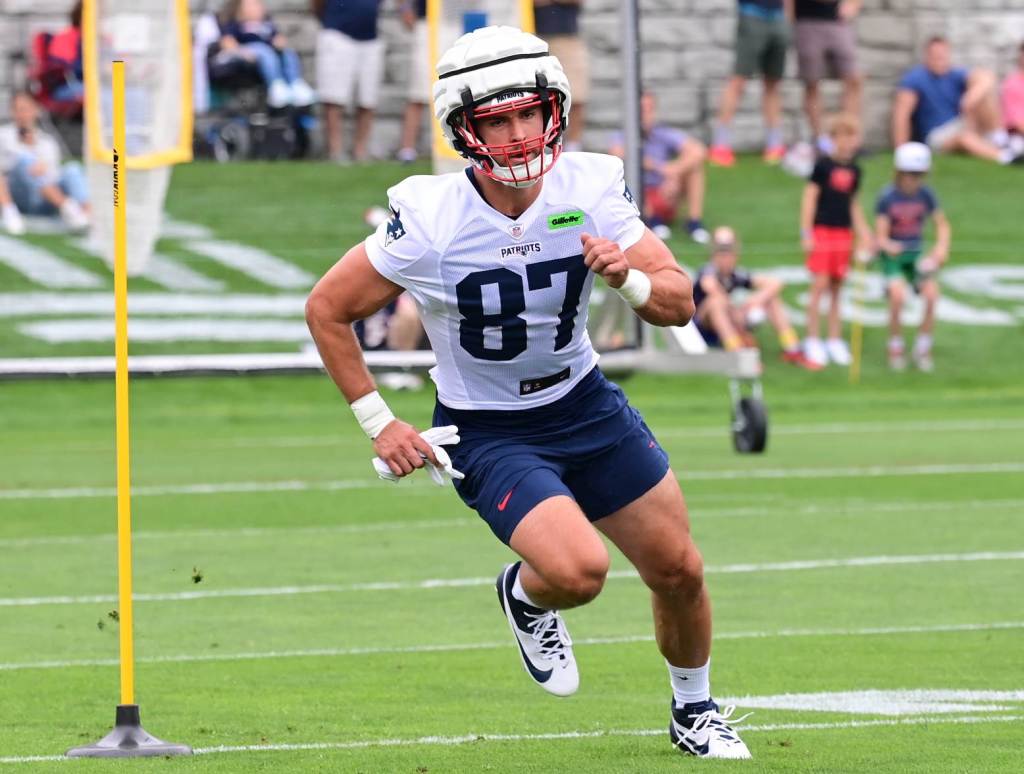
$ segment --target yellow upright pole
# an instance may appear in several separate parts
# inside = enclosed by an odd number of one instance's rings
[[[113,140],[112,144],[114,233],[115,367],[115,407],[117,484],[118,584],[120,633],[120,704],[116,707],[115,728],[96,743],[69,749],[67,757],[121,757],[191,755],[193,750],[186,745],[168,743],[153,736],[142,728],[139,709],[134,700],[134,678],[130,482],[128,334],[127,324],[126,187],[127,165],[124,61],[114,60],[112,67]]]
[[[128,336],[127,325],[126,189],[126,148],[124,70],[124,61],[114,61],[113,66],[113,176],[114,244],[116,445],[120,645],[120,692],[122,705],[134,705],[134,663],[133,640],[130,484]]]

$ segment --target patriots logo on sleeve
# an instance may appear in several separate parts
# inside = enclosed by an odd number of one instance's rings
[[[624,187],[623,196],[637,211],[639,215],[639,209],[633,196],[627,184]]]
[[[400,219],[400,210],[391,207],[391,217],[388,222],[386,228],[386,235],[384,245],[386,247],[401,238],[407,233]]]

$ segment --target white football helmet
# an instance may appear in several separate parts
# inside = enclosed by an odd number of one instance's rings
[[[513,27],[491,26],[476,30],[459,38],[437,63],[438,79],[434,87],[434,110],[446,138],[455,151],[472,162],[482,173],[499,182],[517,188],[532,186],[551,168],[560,154],[571,98],[568,80],[558,59],[549,54],[547,42]],[[543,112],[543,134],[512,143],[488,146],[480,138],[474,122],[535,106]]]

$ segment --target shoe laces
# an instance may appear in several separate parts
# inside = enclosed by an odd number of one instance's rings
[[[567,657],[565,652],[573,644],[565,626],[564,622],[556,610],[547,610],[536,614],[526,612],[526,616],[532,620],[530,636],[538,645],[539,654],[545,659],[558,658],[564,661]]]
[[[736,708],[732,705],[727,705],[722,711],[712,708],[700,713],[694,713],[686,716],[695,719],[689,729],[684,728],[681,738],[698,746],[706,744],[712,733],[729,743],[739,742],[738,738],[733,731],[732,726],[741,723],[754,713],[749,712],[733,720],[731,717]]]

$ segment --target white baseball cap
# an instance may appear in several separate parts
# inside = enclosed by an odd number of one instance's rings
[[[925,173],[930,171],[932,155],[928,146],[919,142],[908,142],[896,147],[894,155],[894,165],[896,170],[900,172]]]

